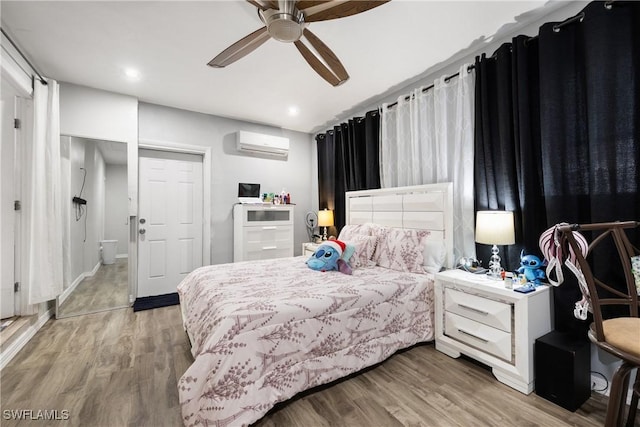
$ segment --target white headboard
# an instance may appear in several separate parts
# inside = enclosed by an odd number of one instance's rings
[[[429,240],[443,240],[446,250],[445,267],[452,268],[455,263],[453,251],[453,187],[451,182],[435,184],[346,192],[346,224],[353,224],[374,223],[392,227],[418,229],[425,229],[430,231]]]

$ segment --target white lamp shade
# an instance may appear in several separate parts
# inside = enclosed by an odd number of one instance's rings
[[[334,219],[333,212],[334,211],[325,209],[318,212],[318,226],[323,227],[329,227],[334,225]]]
[[[475,241],[482,244],[501,245],[510,245],[515,243],[514,219],[513,212],[509,211],[478,211],[476,219],[476,228]]]

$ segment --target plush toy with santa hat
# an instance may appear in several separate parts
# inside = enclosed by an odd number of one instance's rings
[[[346,245],[344,242],[337,240],[329,240],[322,243],[316,250],[306,263],[311,269],[324,272],[327,271],[337,270],[345,274],[352,274],[352,270],[348,263],[342,258]]]

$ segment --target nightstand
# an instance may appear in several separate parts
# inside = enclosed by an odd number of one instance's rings
[[[306,242],[302,243],[302,255],[306,257],[310,257],[316,250],[319,245],[320,247],[320,243],[309,242]]]
[[[490,366],[494,376],[501,382],[527,395],[534,390],[534,363],[533,352],[535,340],[552,330],[552,294],[548,285],[539,286],[534,292],[523,294],[504,287],[503,281],[488,278],[484,275],[479,275],[460,270],[448,270],[435,275],[435,324],[436,330],[435,343],[436,349],[452,357],[456,358],[463,354]]]

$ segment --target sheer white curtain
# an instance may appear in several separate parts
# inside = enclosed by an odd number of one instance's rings
[[[62,292],[63,282],[62,230],[63,226],[61,214],[60,140],[59,109],[59,86],[55,80],[48,80],[47,86],[35,78],[33,101],[33,132],[31,140],[25,144],[22,163],[24,168],[22,225],[27,249],[23,262],[23,283],[28,291],[28,304],[34,304],[51,300]]]
[[[423,88],[414,89],[407,101],[404,96],[398,98],[397,105],[389,109],[387,104],[383,104],[381,114],[381,130],[380,153],[381,183],[382,188],[445,182],[453,182],[454,192],[454,257],[475,255],[474,230],[474,192],[473,187],[474,165],[474,75],[467,71],[469,64],[464,64],[459,71],[459,76],[448,81],[443,77],[434,82],[434,88],[423,93]]]

